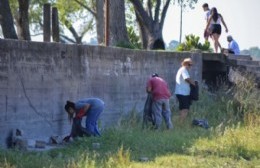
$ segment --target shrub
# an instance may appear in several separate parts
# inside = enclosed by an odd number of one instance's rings
[[[190,51],[195,49],[199,49],[199,50],[212,52],[212,49],[210,47],[210,43],[207,41],[203,44],[199,42],[199,39],[201,39],[197,36],[191,34],[186,36],[185,37],[185,42],[181,43],[177,48],[177,51]]]

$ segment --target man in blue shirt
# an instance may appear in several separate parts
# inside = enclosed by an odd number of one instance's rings
[[[222,52],[225,54],[232,54],[239,55],[240,53],[239,45],[238,44],[233,38],[230,34],[228,37],[227,35],[227,41],[229,42],[228,47],[228,49],[222,49]]]

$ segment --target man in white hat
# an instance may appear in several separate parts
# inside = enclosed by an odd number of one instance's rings
[[[184,123],[183,122],[187,116],[191,104],[190,93],[190,84],[194,85],[195,87],[195,83],[191,78],[189,72],[190,69],[192,65],[192,61],[191,58],[186,58],[182,61],[182,65],[179,69],[176,75],[176,80],[175,93],[177,98],[179,102],[180,118],[180,123]]]

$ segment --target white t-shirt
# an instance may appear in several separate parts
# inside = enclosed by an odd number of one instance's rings
[[[207,23],[210,17],[211,13],[210,9],[207,11],[205,11],[205,19]]]
[[[189,83],[184,80],[190,78],[190,76],[188,70],[187,71],[186,67],[182,66],[178,71],[176,75],[176,81],[175,94],[184,95],[190,95],[190,87]]]
[[[213,16],[210,23],[211,25],[214,24],[221,24],[221,15],[219,13],[217,21],[214,21]]]

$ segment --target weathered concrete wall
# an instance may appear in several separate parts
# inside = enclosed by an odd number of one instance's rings
[[[26,137],[39,139],[53,135],[62,135],[70,132],[70,126],[64,108],[66,100],[76,100],[87,97],[98,97],[104,100],[106,104],[105,110],[101,116],[101,127],[116,125],[123,114],[128,112],[135,108],[135,110],[141,112],[143,108],[146,96],[145,87],[148,77],[155,72],[159,73],[169,84],[172,91],[174,86],[175,76],[180,64],[181,60],[187,57],[192,57],[194,64],[191,75],[195,79],[201,81],[202,76],[202,58],[201,54],[195,53],[181,53],[148,51],[140,51],[117,48],[109,48],[98,46],[74,45],[68,45],[56,43],[48,43],[5,40],[0,40],[0,144],[3,145],[8,134],[12,129],[19,128],[23,130]]]

